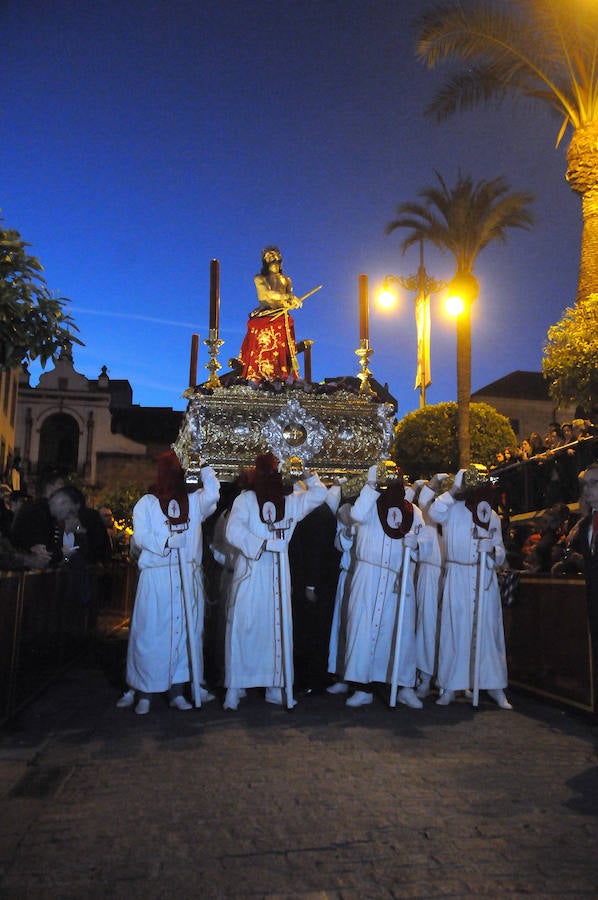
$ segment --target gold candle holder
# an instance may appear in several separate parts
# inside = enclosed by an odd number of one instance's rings
[[[359,359],[361,370],[356,377],[360,380],[360,393],[370,397],[375,396],[375,393],[371,387],[370,380],[372,374],[368,367],[370,358],[374,351],[369,345],[369,340],[363,337],[360,341],[360,347],[355,352]]]
[[[209,337],[203,341],[208,348],[210,358],[206,366],[210,374],[206,386],[213,389],[220,387],[221,383],[217,373],[221,366],[217,359],[218,353],[224,342],[218,338],[218,330],[210,328],[209,333]]]

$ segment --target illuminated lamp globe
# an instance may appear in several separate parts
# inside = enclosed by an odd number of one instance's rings
[[[465,308],[473,303],[477,298],[479,294],[479,284],[475,276],[471,273],[464,272],[456,275],[448,285],[447,308],[451,311],[453,315],[459,315]]]

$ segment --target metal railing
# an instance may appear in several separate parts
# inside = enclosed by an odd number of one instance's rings
[[[83,652],[96,632],[96,624],[100,617],[121,621],[130,616],[133,604],[137,569],[126,560],[116,559],[106,566],[88,566],[75,570],[67,566],[40,571],[0,572],[0,720],[5,720],[42,690],[69,664]]]
[[[577,502],[579,495],[578,474],[598,458],[598,437],[591,437],[565,445],[554,450],[533,457],[527,460],[502,465],[491,470],[490,475],[498,489],[499,505],[499,513],[511,516],[535,511],[563,503],[569,504]]]

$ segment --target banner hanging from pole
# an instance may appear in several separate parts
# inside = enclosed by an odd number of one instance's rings
[[[431,383],[430,356],[430,333],[431,329],[430,314],[430,294],[421,291],[415,298],[415,314],[417,334],[417,368],[414,389],[427,388]]]

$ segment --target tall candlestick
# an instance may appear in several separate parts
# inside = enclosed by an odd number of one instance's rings
[[[368,290],[368,277],[364,274],[358,275],[359,289],[359,334],[360,342],[365,341],[369,341],[369,313]]]
[[[220,300],[220,264],[218,259],[212,259],[210,263],[210,296],[209,319],[209,330],[214,332],[213,337],[218,338],[219,322]]]
[[[312,346],[314,342],[313,340],[303,340],[304,348],[304,381],[311,384],[312,378]]]
[[[189,371],[189,387],[195,387],[197,383],[197,370],[198,358],[199,336],[198,334],[193,334],[191,340],[190,370]]]

